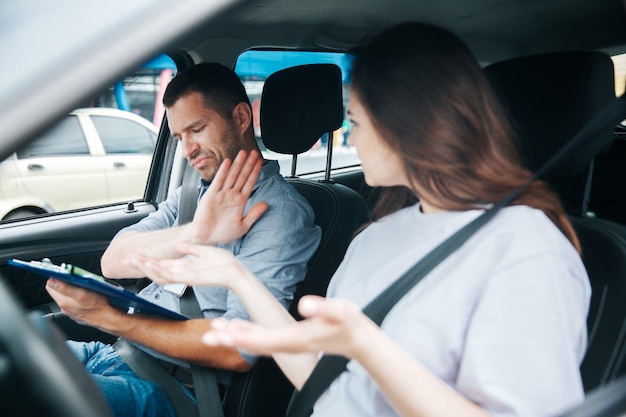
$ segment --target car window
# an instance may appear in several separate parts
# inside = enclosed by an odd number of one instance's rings
[[[235,66],[235,71],[243,82],[253,107],[255,132],[265,158],[278,160],[281,168],[281,174],[285,176],[290,175],[291,169],[291,155],[280,155],[267,150],[262,143],[262,131],[260,125],[260,111],[262,91],[265,79],[274,72],[293,66],[316,63],[332,63],[341,67],[343,83],[344,121],[342,127],[332,134],[333,153],[332,164],[332,169],[342,168],[361,165],[355,150],[347,142],[351,127],[346,113],[349,96],[349,66],[346,54],[329,52],[284,51],[272,50],[249,50],[240,55]],[[305,153],[298,156],[296,175],[302,175],[321,172],[325,171],[328,140],[328,135],[323,135],[311,149]]]
[[[0,221],[133,201],[143,199],[159,129],[165,112],[161,102],[165,88],[176,72],[176,67],[172,59],[162,53],[116,81],[108,87],[88,98],[64,118],[4,161],[0,161]]]
[[[133,121],[119,118],[93,115],[91,119],[94,124],[106,153],[108,154],[119,153],[129,153],[152,154],[157,136],[155,132]]]
[[[616,55],[611,57],[613,61],[615,70],[615,81],[616,95],[620,96],[624,93],[626,84],[626,54]]]
[[[38,137],[38,138],[27,146],[19,150],[16,154],[19,159],[23,159],[52,156],[58,156],[81,155],[89,154],[89,150],[82,130],[76,116],[68,116]]]
[[[620,96],[625,93],[626,85],[626,54],[621,54],[612,56],[614,66],[615,74],[615,84],[616,96]],[[622,126],[626,126],[626,120],[622,121]]]

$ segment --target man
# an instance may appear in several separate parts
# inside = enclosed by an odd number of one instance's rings
[[[136,224],[121,230],[110,243],[101,260],[103,275],[109,278],[130,278],[144,276],[127,261],[136,253],[162,258],[176,258],[182,256],[177,247],[178,242],[213,244],[229,250],[260,278],[277,299],[287,307],[291,301],[296,284],[304,278],[307,262],[319,243],[321,232],[314,222],[314,215],[308,203],[280,176],[277,161],[261,161],[253,128],[251,107],[243,85],[233,71],[221,65],[204,63],[179,73],[168,86],[163,99],[172,136],[180,142],[185,158],[202,176],[198,206],[190,224],[178,225],[180,188],[159,205],[159,209]],[[193,289],[204,318],[184,321],[163,320],[141,315],[129,315],[110,306],[107,300],[95,294],[52,279],[47,283],[47,290],[68,316],[128,340],[153,356],[186,369],[192,363],[214,367],[228,371],[247,371],[257,359],[234,348],[211,348],[201,343],[201,336],[211,327],[211,319],[219,317],[250,319],[239,298],[224,288],[202,287]],[[67,342],[100,385],[116,416],[175,416],[173,406],[164,391],[155,384],[137,376],[111,346],[100,343]],[[139,294],[165,308],[180,311],[179,300],[185,290],[179,286],[162,286],[152,283]],[[227,388],[230,373],[218,373],[218,381]],[[236,180],[241,172],[248,173],[248,185]],[[242,202],[246,200],[244,216]],[[233,218],[237,221],[218,221]],[[185,392],[193,398],[192,391]]]

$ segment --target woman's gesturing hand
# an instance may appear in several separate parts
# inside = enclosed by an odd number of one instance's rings
[[[268,355],[280,353],[318,352],[323,351],[329,354],[337,354],[352,358],[356,357],[360,349],[367,345],[368,335],[379,331],[378,327],[368,318],[361,311],[358,307],[349,301],[338,299],[326,299],[316,296],[304,296],[298,305],[300,313],[307,319],[292,324],[274,327],[270,326],[264,326],[240,320],[217,320],[213,322],[212,329],[203,336],[203,341],[210,345],[231,345],[257,354]]]
[[[184,256],[177,259],[158,259],[139,254],[131,256],[129,262],[132,266],[141,270],[148,278],[160,284],[173,283],[183,283],[194,286],[211,286],[230,287],[237,278],[249,272],[236,258],[231,252],[217,247],[196,245],[181,242],[177,247]]]

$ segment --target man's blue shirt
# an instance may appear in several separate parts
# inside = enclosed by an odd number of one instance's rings
[[[321,236],[320,228],[314,224],[315,216],[308,202],[280,175],[278,161],[268,161],[264,165],[245,208],[246,212],[257,203],[266,202],[269,208],[244,236],[230,243],[216,245],[232,252],[272,293],[287,309],[290,305],[296,285],[305,278],[307,263],[319,244]],[[204,317],[210,318],[223,317],[227,319],[237,318],[251,320],[243,304],[235,294],[224,288],[202,286],[193,288]],[[157,210],[136,224],[122,229],[119,234],[131,231],[147,232],[176,226],[181,192],[180,186],[164,201],[160,204]],[[166,290],[160,285],[153,283],[141,291],[139,295],[161,306],[179,312],[180,308],[178,296]],[[256,357],[242,352],[242,356],[251,364],[255,363]],[[199,187],[203,192],[208,185],[204,184]],[[156,356],[163,357],[155,352],[150,353]]]

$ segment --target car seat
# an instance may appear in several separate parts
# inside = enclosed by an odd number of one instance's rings
[[[615,100],[613,64],[608,55],[593,51],[568,51],[517,58],[490,65],[483,70],[491,80],[504,105],[508,109],[519,136],[521,148],[527,167],[534,172],[541,166],[608,101]],[[612,141],[612,126],[607,126],[605,130],[592,138],[569,160],[543,177],[558,192],[567,211],[576,216],[585,215],[588,196],[588,172],[591,162],[595,156],[609,149]]]
[[[260,111],[262,140],[267,149],[282,154],[292,155],[291,176],[286,179],[307,199],[314,211],[316,224],[320,226],[322,232],[320,244],[308,264],[308,270],[304,281],[299,284],[289,312],[298,319],[297,304],[300,297],[306,294],[324,295],[329,281],[340,262],[357,228],[369,220],[369,208],[362,196],[347,186],[331,181],[328,167],[323,180],[299,178],[295,175],[298,156],[311,148],[323,134],[328,133],[332,138],[332,132],[341,126],[343,118],[342,85],[340,68],[333,64],[311,64],[284,69],[269,76],[265,82],[262,94]],[[230,417],[283,416],[294,389],[271,358],[261,358],[249,373],[235,375],[229,392],[225,416]],[[332,141],[328,141],[327,167],[332,162]]]
[[[590,51],[573,51],[524,57],[493,64],[485,68],[485,72],[508,110],[522,140],[522,147],[529,168],[536,169],[558,149],[605,104],[615,101],[613,64],[608,54]],[[581,371],[584,387],[587,392],[604,385],[625,373],[626,369],[626,276],[626,227],[616,223],[586,216],[589,190],[589,174],[593,159],[611,146],[613,126],[608,126],[601,133],[588,139],[576,155],[544,177],[559,193],[581,242],[583,260],[591,282],[592,294],[587,322],[588,332],[588,348],[581,367]]]
[[[615,186],[625,184],[626,180],[626,126],[617,126],[611,148],[606,152],[600,155],[595,159],[594,164],[591,192],[589,198],[589,211],[593,213],[596,217],[608,219],[622,224],[626,224],[626,187],[622,186]]]

